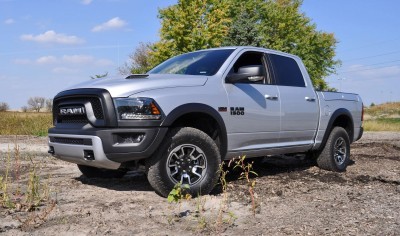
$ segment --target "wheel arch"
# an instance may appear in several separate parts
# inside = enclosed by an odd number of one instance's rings
[[[327,128],[322,141],[320,148],[322,148],[325,146],[329,136],[332,131],[334,127],[341,127],[345,129],[349,137],[350,142],[351,144],[354,140],[354,127],[353,118],[351,114],[348,110],[344,108],[340,108],[335,111],[332,115],[328,123]]]
[[[219,113],[213,108],[211,106],[199,103],[189,103],[177,107],[168,114],[161,124],[161,126],[174,127],[182,127],[184,126],[189,127],[196,128],[204,132],[212,138],[216,143],[219,149],[222,160],[224,158],[227,152],[227,136],[226,127],[223,119]],[[217,132],[217,134],[213,133],[214,128]],[[203,122],[197,122],[199,121],[205,121]]]

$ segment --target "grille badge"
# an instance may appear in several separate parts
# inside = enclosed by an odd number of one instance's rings
[[[63,107],[59,109],[59,114],[63,116],[69,116],[78,115],[82,115],[86,114],[85,108],[83,107]]]

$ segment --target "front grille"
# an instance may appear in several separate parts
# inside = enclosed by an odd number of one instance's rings
[[[59,117],[58,122],[59,123],[78,123],[76,124],[83,123],[88,123],[87,117],[85,116],[79,115],[81,116],[67,116]]]
[[[74,129],[89,125],[93,127],[117,127],[117,119],[112,98],[108,91],[103,89],[87,89],[83,88],[81,89],[64,90],[55,96],[53,104],[53,117],[55,128],[70,129],[68,128]]]
[[[101,103],[99,99],[97,98],[89,98],[89,102],[91,103],[94,114],[97,119],[104,119],[103,111]]]
[[[88,102],[91,105],[95,118],[99,120],[104,120],[104,115],[102,105],[100,98],[95,97],[83,96],[85,97],[62,98],[58,99],[54,102],[53,115],[55,119],[56,123],[73,124],[85,124],[89,123],[89,121],[86,114],[82,115],[81,114],[73,115],[63,115],[59,114],[60,108],[65,107],[75,106],[79,106],[84,107],[84,104]]]
[[[50,141],[54,143],[70,144],[75,145],[86,145],[91,146],[92,144],[92,140],[90,139],[86,139],[72,138],[54,137],[50,137]]]

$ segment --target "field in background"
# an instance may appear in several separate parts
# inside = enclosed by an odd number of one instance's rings
[[[52,114],[47,112],[43,112],[37,113],[29,112],[25,113],[19,112],[0,112],[0,135],[23,135],[46,136],[49,128],[53,126],[52,121]]]
[[[365,109],[365,118],[364,127],[366,131],[395,131],[400,132],[400,102],[393,102],[391,103],[387,103],[373,106]]]

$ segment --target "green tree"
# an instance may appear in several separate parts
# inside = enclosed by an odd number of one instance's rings
[[[234,19],[222,45],[229,46],[260,46],[261,38],[258,31],[256,27],[257,23],[252,15],[246,8],[242,8],[239,14]]]
[[[171,57],[179,54],[207,48],[218,47],[222,44],[228,31],[231,20],[228,16],[228,11],[231,0],[178,0],[177,4],[168,7],[164,9],[159,10],[159,17],[161,20],[160,41],[155,43],[152,54],[152,65],[157,64]]]
[[[277,50],[297,55],[302,59],[309,73],[315,88],[322,90],[329,89],[324,79],[328,75],[334,73],[337,65],[341,62],[335,60],[335,50],[337,42],[333,34],[317,30],[316,26],[301,10],[302,0],[250,0],[246,1],[230,0],[178,0],[177,4],[159,10],[159,17],[161,21],[160,40],[153,45],[144,55],[150,68],[171,57],[183,53],[203,49],[228,45],[236,46],[241,45],[258,46]],[[133,65],[132,68],[143,68]]]
[[[270,0],[264,2],[257,13],[259,18],[258,30],[262,39],[261,46],[294,54],[301,57],[309,73],[315,88],[323,90],[328,88],[326,83],[323,78],[330,74],[335,72],[335,67],[340,63],[334,59],[336,44],[337,42],[333,34],[316,30],[316,26],[300,9],[302,2],[301,0]]]

